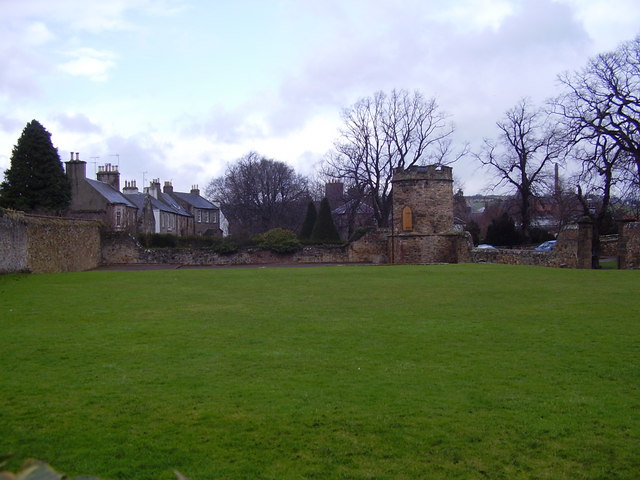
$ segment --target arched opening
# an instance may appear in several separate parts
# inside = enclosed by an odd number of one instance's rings
[[[411,231],[413,228],[412,210],[409,206],[405,206],[402,211],[402,230],[405,231]]]

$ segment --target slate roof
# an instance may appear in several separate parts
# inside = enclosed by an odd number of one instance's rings
[[[145,193],[127,193],[125,196],[141,211],[144,209],[145,199],[148,195],[152,208],[154,209],[179,215],[190,217],[191,215],[183,209],[178,206],[176,208],[177,203],[171,199],[171,204],[165,203],[164,199],[168,196],[161,193],[161,200]]]
[[[188,204],[196,208],[205,209],[217,209],[218,207],[204,198],[198,195],[190,193],[182,192],[173,192],[173,195]]]
[[[332,214],[342,215],[346,214],[352,206],[355,200],[350,200],[344,204],[332,210]],[[356,209],[356,214],[373,214],[373,208],[368,205],[364,203],[360,203]]]
[[[161,192],[159,194],[159,199],[166,204],[172,208],[177,214],[185,216],[192,216],[188,212],[181,207],[176,200],[169,195]]]
[[[104,182],[99,181],[90,179],[86,179],[89,184],[103,197],[111,204],[123,204],[129,207],[136,207],[128,198],[108,184]]]

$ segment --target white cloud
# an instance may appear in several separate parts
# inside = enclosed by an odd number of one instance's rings
[[[56,38],[56,37],[47,26],[46,24],[40,21],[35,21],[37,22],[32,22],[27,25],[24,33],[25,37],[25,42],[30,45],[36,46],[40,46],[50,42]]]
[[[72,59],[60,65],[59,69],[71,75],[78,76],[85,76],[94,81],[101,82],[107,80],[109,71],[116,65],[117,54],[109,51],[86,48],[81,48],[65,53],[66,57],[71,57]]]
[[[456,30],[462,31],[471,29],[476,31],[483,30],[487,28],[497,30],[507,16],[513,12],[513,4],[507,0],[459,0],[454,2],[449,2],[445,5],[440,4],[441,8],[434,8],[430,17],[440,22],[444,22],[452,24]]]

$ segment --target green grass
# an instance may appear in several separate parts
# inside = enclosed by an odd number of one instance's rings
[[[168,480],[175,468],[193,480],[224,479],[637,479],[640,463],[640,271],[587,271],[489,265],[438,266],[221,269],[0,276],[0,452],[15,452],[12,470],[26,457],[42,458],[69,475],[89,474],[121,480]]]

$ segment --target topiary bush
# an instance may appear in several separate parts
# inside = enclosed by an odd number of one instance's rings
[[[342,242],[332,217],[330,205],[328,200],[325,196],[321,202],[317,218],[311,234],[311,243],[320,243],[336,244]]]
[[[299,238],[303,241],[309,241],[317,218],[317,211],[314,204],[311,200],[307,206],[306,214],[300,232]]]
[[[252,238],[255,246],[278,253],[292,253],[299,250],[302,246],[300,241],[294,232],[280,228],[276,228],[255,236]]]

